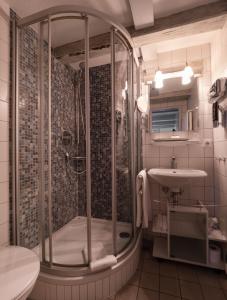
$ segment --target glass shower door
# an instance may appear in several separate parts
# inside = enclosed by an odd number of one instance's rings
[[[115,105],[116,139],[116,208],[117,214],[116,219],[116,247],[117,253],[120,253],[129,243],[132,237],[133,231],[132,223],[133,217],[133,201],[132,196],[131,167],[132,154],[131,149],[131,117],[130,113],[132,97],[132,57],[127,45],[121,37],[115,33]]]

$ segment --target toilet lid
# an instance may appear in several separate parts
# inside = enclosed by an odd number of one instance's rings
[[[11,299],[15,299],[19,298],[30,289],[35,282],[38,276],[40,268],[40,264],[38,256],[32,251],[28,249],[22,247],[14,246],[9,246],[0,248],[0,298],[6,300]]]

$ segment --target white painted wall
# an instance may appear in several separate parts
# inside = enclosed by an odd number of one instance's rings
[[[227,157],[227,128],[225,128],[221,125],[217,126],[219,127],[213,129],[214,139],[214,149],[215,183],[215,197],[216,203],[223,205],[227,205],[227,162],[217,160],[220,157]],[[212,81],[224,76],[227,77],[227,21],[222,30],[220,30],[213,41],[211,49],[211,55],[212,77]],[[220,216],[227,233],[227,222],[225,221],[227,214],[227,207],[223,207],[220,209],[216,209],[217,214]]]
[[[0,246],[3,246],[9,244],[9,6],[2,0],[0,0]]]
[[[203,45],[175,51],[171,51],[171,53],[161,53],[159,56],[160,67],[172,66],[179,63],[185,63],[187,57],[188,62],[199,60],[202,60],[203,66],[203,76],[198,79],[199,110],[200,130],[199,134],[202,143],[179,146],[175,145],[170,147],[166,146],[156,146],[152,145],[151,134],[143,132],[143,167],[148,169],[153,168],[170,168],[171,158],[173,155],[176,157],[178,168],[189,168],[205,170],[208,174],[208,177],[204,180],[195,180],[191,186],[186,187],[181,199],[181,203],[187,204],[194,203],[198,200],[200,200],[207,204],[214,204],[213,173],[213,136],[212,123],[211,106],[207,100],[207,95],[211,82],[210,48],[210,44],[205,44]],[[152,189],[152,200],[157,200],[161,201],[160,203],[152,202],[153,206],[153,214],[156,214],[161,208],[161,211],[165,210],[166,201],[166,197],[161,188],[156,182],[152,180],[151,191]],[[205,146],[204,141],[209,138],[211,142],[210,146]],[[214,210],[209,210],[212,215]],[[152,217],[150,214],[150,220]]]

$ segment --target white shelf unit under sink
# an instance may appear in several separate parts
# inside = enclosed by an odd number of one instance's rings
[[[159,258],[189,263],[202,266],[210,267],[216,269],[225,270],[225,264],[224,259],[216,264],[211,264],[209,258],[209,243],[213,241],[220,244],[221,249],[223,244],[227,243],[227,237],[218,229],[213,230],[208,227],[208,212],[206,208],[202,206],[201,207],[185,206],[174,206],[167,204],[167,215],[160,214],[155,216],[153,222],[152,231],[154,235],[154,241],[153,256]]]

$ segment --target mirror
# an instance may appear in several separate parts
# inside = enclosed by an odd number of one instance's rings
[[[156,133],[169,132],[169,133],[178,131],[198,131],[199,127],[198,112],[198,89],[197,78],[192,78],[191,82],[187,85],[183,85],[181,77],[173,78],[165,79],[163,87],[159,89],[155,88],[155,84],[153,82],[150,86],[150,113],[149,115],[150,131],[152,134]]]

